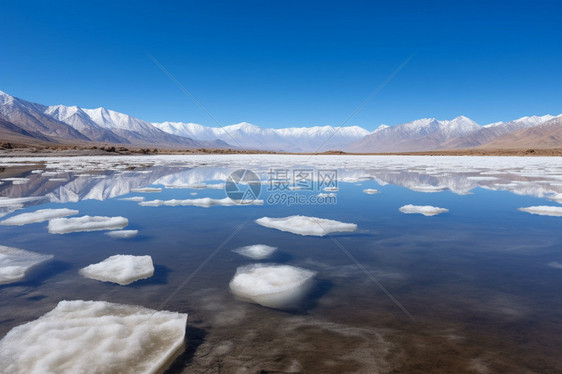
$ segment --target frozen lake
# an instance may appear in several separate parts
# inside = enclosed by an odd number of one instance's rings
[[[562,372],[562,293],[562,162],[561,158],[517,157],[203,155],[195,156],[27,158],[0,158],[0,235],[0,245],[34,252],[35,258],[23,256],[30,265],[39,260],[23,276],[0,285],[0,339],[16,326],[35,320],[55,308],[61,300],[105,301],[188,314],[186,350],[170,367],[171,373],[246,372],[320,372],[497,373]],[[137,263],[111,265],[126,272],[127,285],[82,276],[81,269],[116,255],[144,256],[143,275],[136,277]],[[148,256],[152,257],[153,273],[146,271]]]

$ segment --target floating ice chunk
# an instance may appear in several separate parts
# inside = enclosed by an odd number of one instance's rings
[[[400,212],[408,214],[412,214],[417,213],[422,214],[425,216],[432,216],[437,215],[441,213],[448,212],[448,209],[431,206],[417,206],[410,204],[409,204],[399,208]]]
[[[80,274],[85,277],[102,281],[117,283],[121,285],[127,285],[141,279],[150,278],[154,272],[154,268],[151,256],[114,255],[98,263],[90,265],[80,270]]]
[[[562,193],[558,193],[549,197],[549,199],[561,204],[562,204]]]
[[[423,185],[417,185],[413,186],[408,186],[409,189],[418,192],[430,193],[441,192],[448,189],[448,187],[444,186]]]
[[[339,191],[339,188],[337,187],[327,187],[323,188],[323,191],[329,192],[333,191],[336,192],[334,191]]]
[[[71,218],[56,218],[49,221],[48,228],[49,232],[53,234],[63,234],[73,232],[84,231],[111,230],[120,229],[128,225],[128,219],[120,216],[115,217],[95,216],[86,216]]]
[[[191,192],[190,195],[194,196],[198,194],[197,192]]]
[[[0,284],[5,284],[14,282],[23,279],[27,271],[34,266],[51,259],[54,256],[40,254],[33,252],[11,247],[4,246],[0,246]]]
[[[363,192],[367,194],[379,194],[377,193],[381,192],[376,189],[364,189]]]
[[[152,187],[144,187],[140,188],[134,188],[130,190],[131,192],[144,193],[152,193],[161,192],[162,190],[162,188]]]
[[[317,196],[320,198],[327,198],[336,197],[338,196],[334,193],[319,193]]]
[[[23,225],[33,223],[41,222],[56,218],[65,217],[71,215],[79,214],[78,210],[65,209],[43,209],[28,213],[24,213],[11,217],[0,222],[1,225]]]
[[[138,234],[138,230],[114,230],[116,231],[111,231],[104,233],[107,235],[114,238],[130,238],[135,236]]]
[[[562,207],[556,206],[530,206],[532,207],[517,208],[521,211],[522,211],[537,215],[552,216],[562,216]]]
[[[270,256],[278,248],[262,244],[257,244],[255,245],[251,245],[238,248],[233,251],[239,254],[251,258],[255,260],[262,260]]]
[[[196,184],[166,184],[165,187],[168,188],[176,188],[195,189],[224,189],[226,184],[222,183],[211,184],[203,183],[198,183]]]
[[[144,206],[151,206],[155,207],[162,206],[189,206],[208,207],[220,205],[220,206],[249,205],[263,205],[263,200],[246,200],[237,202],[229,198],[217,199],[207,197],[205,198],[191,199],[179,200],[175,199],[169,200],[158,200],[144,201],[139,203],[139,205]]]
[[[34,321],[13,328],[0,342],[0,362],[2,362],[2,372],[15,374],[32,373],[156,373],[163,372],[183,350],[187,318],[187,314],[154,310],[138,306],[111,303],[102,301],[76,301],[60,301],[56,308]]]
[[[34,196],[32,197],[14,198],[0,197],[0,207],[11,207],[15,206],[18,207],[22,206],[22,204],[33,201],[40,200],[46,198],[43,196]]]
[[[257,264],[247,266],[239,267],[229,285],[233,294],[245,301],[253,302],[266,307],[281,309],[295,307],[310,290],[313,284],[313,279],[316,272],[301,268],[287,265],[268,265]]]
[[[296,215],[282,218],[277,218],[263,217],[254,221],[262,226],[301,235],[323,236],[335,232],[351,232],[357,230],[357,224],[347,223],[334,220]]]
[[[130,201],[137,202],[144,201],[145,199],[145,197],[141,196],[132,196],[134,197],[122,198],[118,200],[126,201]]]
[[[562,269],[562,263],[558,262],[550,262],[548,265],[548,266],[559,269]]]

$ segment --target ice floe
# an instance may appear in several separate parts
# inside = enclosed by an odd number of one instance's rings
[[[316,195],[318,196],[318,197],[323,199],[325,198],[329,198],[336,197],[338,196],[334,193],[320,193]]]
[[[409,204],[399,208],[400,212],[408,214],[416,214],[414,213],[422,214],[425,216],[432,216],[437,215],[441,213],[448,212],[448,209],[438,207],[430,206],[418,206]]]
[[[51,311],[36,320],[13,328],[0,342],[1,372],[17,374],[31,373],[35,374],[44,373],[162,373],[184,349],[187,314],[154,310],[138,306],[111,303],[102,301],[76,301],[62,301]]]
[[[255,260],[262,260],[270,256],[278,248],[262,244],[257,244],[255,245],[250,245],[238,248],[233,251],[239,254],[251,258]]]
[[[322,191],[331,192],[339,191],[339,187],[326,187],[322,189],[324,190]]]
[[[72,232],[106,230],[111,230],[120,229],[128,225],[128,219],[120,216],[115,217],[95,216],[90,216],[86,215],[86,216],[71,218],[56,218],[49,221],[48,227],[48,231],[53,234],[63,234]]]
[[[113,230],[115,231],[111,231],[104,233],[107,235],[114,238],[130,238],[135,236],[138,234],[138,230]]]
[[[562,263],[560,262],[550,262],[548,265],[548,266],[559,269],[562,269]]]
[[[377,193],[381,192],[376,189],[364,189],[363,192],[367,194],[379,194]]]
[[[126,201],[130,201],[137,202],[144,201],[145,199],[145,197],[141,196],[134,196],[132,197],[122,198],[118,200]]]
[[[196,206],[200,207],[223,206],[246,205],[263,205],[263,200],[249,200],[237,202],[229,198],[217,199],[207,197],[205,198],[190,199],[180,200],[175,199],[169,200],[155,200],[139,202],[139,205],[144,206],[150,206],[154,207],[163,206]]]
[[[21,206],[25,203],[29,202],[34,201],[45,199],[45,197],[43,196],[33,196],[31,197],[10,198],[4,197],[0,197],[0,207],[6,207]]]
[[[144,187],[140,188],[133,188],[130,190],[131,192],[142,193],[154,193],[161,192],[162,190],[162,188],[154,187]]]
[[[65,217],[71,215],[79,214],[78,210],[65,209],[43,209],[32,212],[24,213],[10,217],[0,222],[1,225],[23,225],[33,223],[41,222],[56,218]]]
[[[527,207],[517,208],[521,211],[523,211],[531,214],[549,216],[562,216],[562,207],[558,206],[529,206],[531,207]]]
[[[188,189],[224,189],[226,184],[222,183],[210,184],[206,183],[190,184],[181,184],[177,183],[175,184],[166,184],[165,187],[168,188],[175,189],[173,188],[179,189],[183,189],[181,188]]]
[[[253,265],[239,267],[230,283],[230,288],[234,295],[245,301],[253,302],[266,307],[281,309],[295,307],[310,290],[313,285],[313,279],[316,272],[301,268],[287,265],[267,265],[255,264]]]
[[[357,225],[352,223],[346,223],[334,220],[297,215],[293,216],[278,218],[263,217],[254,221],[262,226],[301,235],[322,236],[335,232],[351,232],[357,230]]]
[[[0,284],[5,284],[15,282],[24,278],[27,271],[31,268],[41,263],[51,259],[53,255],[46,255],[7,246],[0,246]]]
[[[117,283],[121,285],[127,285],[141,279],[150,278],[154,272],[154,268],[151,256],[114,255],[98,263],[90,265],[80,270],[80,274],[85,277],[101,281]]]

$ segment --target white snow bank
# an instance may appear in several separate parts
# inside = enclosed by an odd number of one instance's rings
[[[16,374],[65,373],[156,373],[164,371],[183,350],[187,318],[187,314],[154,310],[138,306],[111,303],[102,301],[62,301],[51,311],[34,321],[13,328],[0,342],[0,360],[3,372]]]
[[[104,233],[107,235],[114,238],[130,238],[135,236],[138,234],[138,230],[114,230],[116,231],[111,231]]]
[[[380,192],[376,189],[364,189],[363,192],[367,194],[377,194]]]
[[[121,285],[127,285],[141,279],[150,278],[154,273],[154,268],[151,256],[114,255],[101,262],[87,266],[78,272],[85,277],[102,281],[117,283]]]
[[[448,209],[431,206],[417,206],[410,204],[409,204],[399,208],[400,212],[408,214],[412,214],[417,213],[422,214],[425,216],[432,216],[437,215],[441,213],[448,212]]]
[[[58,218],[77,214],[80,212],[77,210],[65,209],[43,209],[32,212],[19,214],[20,215],[13,216],[0,222],[1,225],[22,225],[46,221],[51,219]]]
[[[162,188],[152,187],[144,187],[140,188],[134,188],[130,190],[131,192],[142,193],[150,193],[161,192],[162,190]]]
[[[312,288],[313,282],[313,278],[316,272],[301,268],[287,265],[266,265],[256,264],[238,268],[235,275],[229,285],[232,292],[238,297],[243,300],[256,303],[266,307],[282,309],[296,306],[308,292]]]
[[[54,256],[40,254],[33,252],[11,247],[4,246],[0,246],[0,284],[5,284],[14,282],[23,279],[27,271],[34,266],[51,259]]]
[[[73,232],[84,231],[111,230],[120,229],[128,225],[128,219],[120,216],[115,217],[95,216],[86,216],[71,218],[58,218],[50,220],[48,226],[48,231],[53,234],[63,234]]]
[[[255,260],[261,260],[267,258],[278,248],[262,244],[257,244],[255,245],[250,245],[238,248],[233,251],[239,254],[251,258]]]
[[[521,211],[522,211],[537,215],[552,216],[562,216],[562,207],[556,206],[529,206],[531,207],[517,208]]]
[[[247,205],[263,205],[263,200],[243,201],[239,203],[229,198],[217,199],[207,197],[205,198],[191,199],[179,200],[175,199],[169,200],[155,200],[139,202],[139,205],[144,206],[151,206],[155,207],[160,206],[192,206],[207,207],[219,205],[222,206]]]
[[[262,226],[301,235],[323,236],[335,232],[351,232],[357,230],[357,224],[347,223],[334,220],[296,215],[282,218],[277,218],[263,217],[254,221]]]
[[[12,177],[8,178],[4,178],[0,180],[5,181],[11,181],[13,185],[20,184],[24,184],[28,182],[29,180],[29,178],[21,177]]]

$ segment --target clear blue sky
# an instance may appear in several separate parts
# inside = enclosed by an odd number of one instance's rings
[[[255,1],[113,2],[50,1],[2,1],[0,7],[0,90],[27,100],[47,104],[76,105],[89,108],[102,106],[151,121],[180,121],[215,125],[147,56],[154,56],[224,125],[245,121],[267,127],[339,125],[401,64],[414,53],[413,59],[348,123],[373,129],[382,123],[395,124],[425,117],[448,119],[463,114],[482,124],[534,114],[562,113],[562,1],[342,1],[338,2],[282,1]]]

